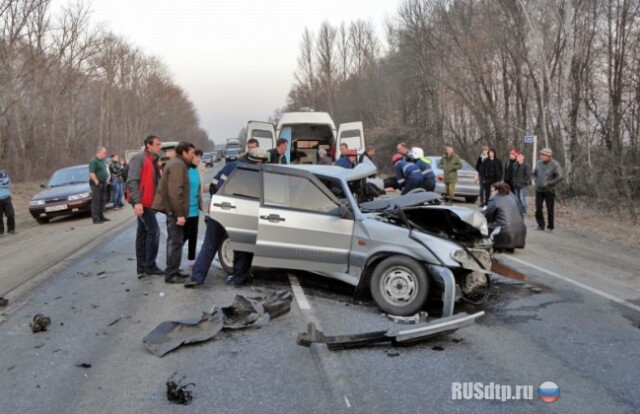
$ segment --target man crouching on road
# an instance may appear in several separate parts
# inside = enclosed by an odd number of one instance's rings
[[[163,172],[153,204],[153,209],[166,214],[167,237],[167,247],[165,277],[165,283],[184,283],[184,278],[189,276],[180,273],[179,269],[181,261],[182,249],[184,242],[184,225],[189,214],[190,202],[189,196],[190,188],[188,169],[191,164],[195,154],[195,148],[192,143],[181,141],[176,148],[176,156],[165,165]]]
[[[219,222],[208,215],[205,216],[206,228],[205,237],[199,253],[197,257],[189,280],[184,284],[185,288],[193,288],[204,283],[213,260],[225,236],[225,230]],[[259,148],[254,148],[236,162],[231,162],[219,171],[210,187],[210,194],[213,196],[223,185],[226,179],[237,166],[240,163],[246,163],[257,164],[265,162],[269,160],[269,153]],[[234,275],[228,276],[225,282],[229,284],[233,284],[237,286],[247,281],[253,255],[247,252],[238,252],[234,251]]]

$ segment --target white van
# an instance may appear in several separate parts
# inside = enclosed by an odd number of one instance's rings
[[[276,141],[280,138],[288,139],[289,145],[289,150],[285,155],[287,162],[298,159],[301,164],[316,164],[318,160],[317,151],[321,148],[326,149],[329,155],[336,160],[340,157],[339,148],[340,144],[344,143],[348,145],[349,149],[355,149],[359,155],[365,152],[365,145],[362,122],[352,122],[339,125],[337,129],[329,114],[325,112],[302,111],[284,113],[275,129],[273,124],[267,122],[249,121],[247,127],[247,141],[252,138],[258,140],[260,148],[267,150],[275,147]]]

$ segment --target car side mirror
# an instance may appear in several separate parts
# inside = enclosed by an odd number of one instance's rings
[[[353,214],[346,205],[342,204],[340,204],[338,209],[338,213],[341,218],[346,219],[352,220],[354,218]]]

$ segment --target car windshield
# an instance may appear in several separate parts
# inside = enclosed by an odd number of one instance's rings
[[[88,166],[82,166],[80,167],[70,168],[56,171],[52,176],[49,181],[47,187],[57,187],[65,185],[81,183],[89,183],[89,175]]]

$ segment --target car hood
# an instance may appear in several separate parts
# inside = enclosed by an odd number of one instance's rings
[[[57,187],[53,187],[47,188],[40,192],[35,195],[31,200],[39,200],[63,197],[75,194],[87,192],[91,192],[90,185],[87,183],[76,183],[74,184],[70,184]]]
[[[488,234],[487,223],[483,215],[480,213],[465,207],[438,205],[424,205],[440,198],[439,194],[431,192],[419,192],[386,199],[380,199],[360,204],[360,208],[363,213],[380,213],[386,211],[390,212],[399,209],[403,210],[408,215],[415,219],[422,221],[425,219],[420,211],[429,211],[433,213],[428,215],[432,218],[432,223],[428,227],[432,227],[437,224],[446,226],[449,222],[445,216],[454,216],[461,221],[474,228],[479,230],[485,236]]]

